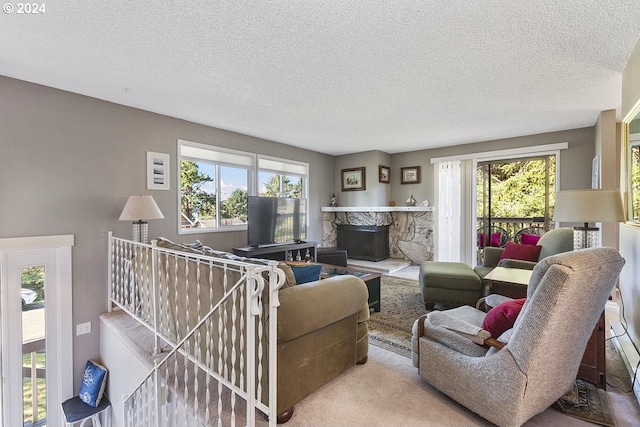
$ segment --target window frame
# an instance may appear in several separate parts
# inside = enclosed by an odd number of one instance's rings
[[[255,154],[232,149],[183,140],[177,140],[177,169],[176,173],[177,187],[177,223],[178,235],[184,235],[217,232],[240,231],[247,230],[247,224],[227,225],[223,225],[220,218],[221,192],[220,167],[232,167],[247,170],[247,195],[252,195],[254,192],[254,188],[256,164],[256,158]],[[216,223],[215,227],[204,227],[188,228],[182,227],[182,218],[181,201],[182,197],[181,174],[182,160],[207,163],[215,166],[215,173],[214,182],[216,190]],[[209,154],[210,158],[201,157],[191,154],[183,154],[183,147],[187,147],[196,153],[200,152]],[[244,160],[244,164],[238,160]]]
[[[222,225],[220,215],[221,193],[220,166],[233,167],[247,169],[247,196],[259,195],[259,177],[261,172],[265,172],[292,177],[298,177],[302,179],[301,194],[300,198],[305,200],[305,211],[308,212],[309,204],[308,192],[309,184],[309,163],[232,149],[190,141],[178,139],[177,144],[176,180],[177,184],[177,225],[178,235],[184,235],[216,232],[247,231],[247,224]],[[181,166],[183,160],[207,163],[215,165],[216,209],[216,226],[200,228],[183,228],[181,204],[182,193],[181,178]],[[195,155],[199,153],[209,155],[208,157]],[[309,215],[307,215],[306,223],[309,227]],[[193,151],[183,155],[183,151]]]

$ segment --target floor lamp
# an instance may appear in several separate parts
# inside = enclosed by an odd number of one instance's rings
[[[118,220],[129,220],[133,221],[133,240],[137,242],[148,242],[148,224],[146,220],[155,219],[160,219],[165,218],[155,202],[152,196],[148,195],[145,196],[141,195],[139,196],[130,196]]]
[[[600,229],[596,226],[590,227],[588,223],[604,223],[621,222],[625,220],[620,190],[616,189],[588,189],[584,190],[575,190],[561,191],[556,194],[555,208],[553,217],[553,221],[566,222],[579,222],[585,224],[574,228],[574,250],[600,246]]]

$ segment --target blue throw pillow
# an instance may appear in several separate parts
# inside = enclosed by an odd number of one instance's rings
[[[82,381],[79,392],[79,398],[88,405],[94,407],[98,407],[102,398],[106,384],[107,370],[104,366],[90,360],[86,364]]]
[[[321,264],[310,263],[296,262],[286,262],[291,268],[294,274],[296,281],[297,285],[305,283],[319,280],[320,273],[322,266]]]

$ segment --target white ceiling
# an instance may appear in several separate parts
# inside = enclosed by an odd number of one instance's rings
[[[640,33],[640,0],[366,0],[195,1],[59,0],[45,3],[46,13],[30,16],[7,12],[0,14],[0,74],[208,125],[331,154],[342,154],[376,149],[391,153],[584,127],[594,125],[600,111],[621,108],[621,72]]]

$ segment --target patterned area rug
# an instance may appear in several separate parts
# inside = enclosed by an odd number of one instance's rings
[[[418,281],[388,276],[381,276],[381,312],[372,312],[369,327],[369,333],[370,343],[402,355],[406,357],[411,357],[411,331],[413,323],[422,315],[427,313],[420,291]]]
[[[615,427],[615,423],[610,402],[606,391],[596,388],[596,386],[583,380],[576,380],[574,388],[562,398],[557,401],[552,408],[559,410],[567,415],[593,423],[611,427]]]

